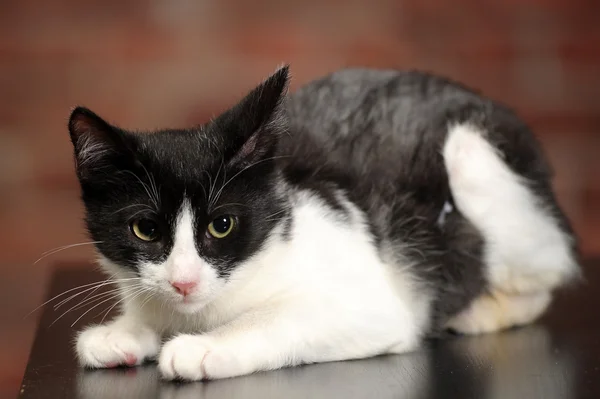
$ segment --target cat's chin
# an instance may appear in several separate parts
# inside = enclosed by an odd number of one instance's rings
[[[193,314],[199,312],[206,305],[202,302],[179,302],[174,305],[174,309],[178,312],[184,314]]]

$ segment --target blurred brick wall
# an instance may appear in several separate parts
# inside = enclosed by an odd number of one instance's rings
[[[346,65],[429,69],[456,78],[516,107],[542,137],[559,173],[558,191],[581,232],[587,234],[582,220],[594,216],[581,211],[583,204],[599,187],[591,171],[599,169],[594,150],[585,140],[599,140],[600,118],[600,8],[597,1],[565,0],[495,2],[466,0],[444,3],[432,0],[398,1],[232,1],[164,0],[40,1],[26,0],[2,3],[0,13],[0,218],[3,228],[0,234],[0,251],[4,260],[28,262],[46,249],[82,239],[78,203],[72,192],[76,187],[65,123],[70,107],[83,103],[107,118],[126,127],[148,128],[201,122],[222,109],[283,62],[291,63],[295,86]],[[584,240],[586,250],[600,250],[598,244]]]
[[[348,65],[394,68],[422,68],[453,77],[517,108],[539,134],[557,170],[556,190],[581,236],[586,253],[600,253],[600,97],[600,2],[592,0],[532,0],[495,2],[475,0],[440,1],[342,0],[309,1],[155,0],[68,0],[46,1],[0,1],[0,281],[19,281],[2,279],[2,273],[27,276],[41,272],[46,264],[30,265],[46,249],[85,240],[66,124],[70,107],[83,103],[108,119],[127,128],[151,128],[203,122],[224,108],[283,62],[292,63],[293,88],[320,75]],[[52,260],[89,255],[89,249],[82,247],[58,253]],[[34,303],[40,294],[25,290],[22,299]],[[6,378],[18,380],[21,369]]]

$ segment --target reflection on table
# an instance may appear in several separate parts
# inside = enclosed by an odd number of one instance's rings
[[[77,379],[77,391],[80,397],[88,399],[113,398],[159,398],[163,399],[214,398],[368,398],[435,398],[439,397],[458,398],[575,398],[575,354],[565,348],[560,348],[552,341],[550,333],[542,326],[531,326],[498,334],[475,337],[458,337],[443,341],[431,341],[424,350],[404,355],[386,356],[363,360],[310,365],[224,380],[189,383],[174,383],[161,380],[155,365],[151,363],[141,367],[104,370],[80,370]]]

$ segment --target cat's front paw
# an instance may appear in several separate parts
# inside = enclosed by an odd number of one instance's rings
[[[111,368],[121,365],[134,366],[140,364],[146,359],[156,356],[160,345],[160,339],[155,332],[145,327],[127,328],[118,324],[95,326],[82,331],[77,337],[76,350],[79,361],[82,366],[92,368]]]
[[[165,344],[159,357],[158,368],[165,379],[180,379],[193,381],[226,378],[243,374],[241,365],[235,355],[225,347],[220,344],[216,338],[203,335],[180,335]]]

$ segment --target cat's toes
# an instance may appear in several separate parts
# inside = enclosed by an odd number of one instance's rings
[[[140,364],[146,359],[157,355],[159,347],[159,339],[157,335],[148,329],[136,329],[135,332],[114,326],[97,326],[89,328],[80,333],[77,339],[76,348],[77,355],[81,365],[91,368],[110,368],[122,365],[133,366]]]
[[[180,379],[193,381],[223,378],[239,375],[239,368],[235,356],[222,346],[213,338],[207,336],[197,335],[180,335],[165,344],[159,357],[159,369],[163,377],[167,379]]]

